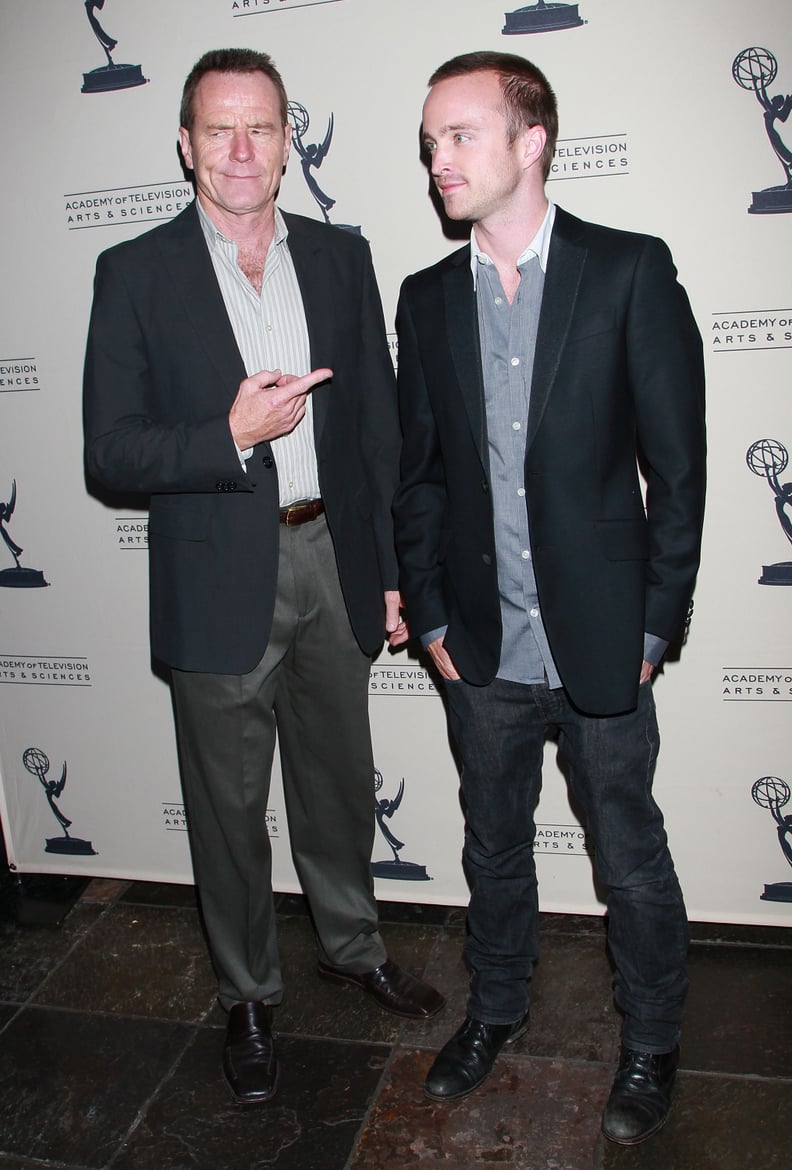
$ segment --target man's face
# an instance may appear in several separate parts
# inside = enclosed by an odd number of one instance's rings
[[[202,78],[195,93],[193,126],[189,133],[183,126],[178,133],[184,160],[194,172],[198,191],[203,202],[232,215],[244,215],[269,210],[273,206],[289,151],[291,128],[282,124],[277,91],[272,81],[262,73],[223,73],[211,72]]]
[[[517,206],[517,195],[524,182],[531,158],[537,159],[536,141],[526,155],[527,140],[544,134],[538,126],[522,132],[512,144],[508,139],[506,119],[500,108],[502,93],[499,77],[494,72],[482,71],[440,81],[430,90],[423,107],[422,136],[433,179],[442,198],[446,214],[453,220],[468,220],[477,223],[508,213],[510,208]]]

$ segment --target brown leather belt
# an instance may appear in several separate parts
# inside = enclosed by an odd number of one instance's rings
[[[281,509],[279,513],[280,522],[288,527],[297,526],[316,519],[325,512],[324,502],[320,499],[298,502]]]

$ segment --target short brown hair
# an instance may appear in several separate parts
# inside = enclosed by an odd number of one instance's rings
[[[558,130],[558,114],[555,94],[542,71],[530,61],[518,55],[493,51],[479,51],[456,56],[439,67],[431,76],[428,83],[430,87],[444,80],[477,72],[494,72],[499,77],[502,93],[502,107],[506,122],[509,141],[513,143],[522,128],[540,125],[545,129],[547,138],[542,157],[544,177],[548,177],[554,156]]]
[[[180,125],[190,132],[194,119],[194,104],[196,91],[200,82],[206,74],[211,72],[226,73],[261,73],[272,81],[276,89],[279,99],[281,122],[285,126],[288,120],[288,100],[283,81],[271,57],[267,54],[244,48],[238,49],[221,49],[208,51],[194,65],[185,82],[182,95],[180,111]]]

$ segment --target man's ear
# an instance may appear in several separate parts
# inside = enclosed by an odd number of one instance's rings
[[[523,155],[526,169],[541,161],[547,138],[546,130],[539,124],[523,129],[521,136],[523,147]]]

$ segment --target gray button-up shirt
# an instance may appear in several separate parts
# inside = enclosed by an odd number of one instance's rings
[[[525,445],[536,339],[544,282],[544,274],[555,209],[551,204],[539,231],[517,260],[520,281],[511,306],[505,294],[495,265],[478,247],[473,233],[471,249],[480,335],[498,577],[503,634],[498,678],[524,683],[541,683],[546,679],[551,688],[562,686],[551,652],[541,615],[532,559],[524,485]]]

